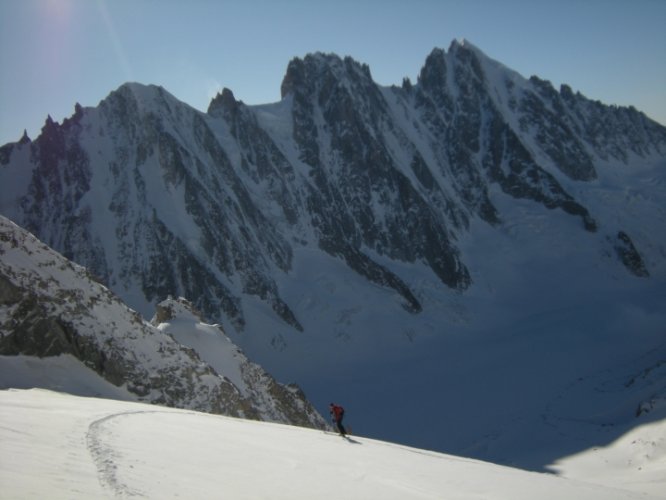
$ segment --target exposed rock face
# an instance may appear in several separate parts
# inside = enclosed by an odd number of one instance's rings
[[[258,366],[243,358],[248,374],[243,392],[224,376],[225,365],[219,366],[217,371],[201,359],[199,352],[175,342],[173,337],[144,321],[141,316],[124,305],[107,289],[92,279],[85,269],[73,264],[3,217],[0,219],[0,355],[25,355],[42,357],[71,354],[112,384],[124,387],[141,400],[158,404],[255,419],[269,420],[298,425],[322,428],[327,424],[298,390],[280,385]]]
[[[649,273],[641,256],[638,252],[629,236],[621,230],[617,235],[615,247],[618,256],[626,267],[628,269],[635,275],[639,277],[648,277]]]
[[[225,321],[240,333],[247,323],[244,301],[259,299],[292,330],[303,331],[302,322],[280,288],[281,278],[292,272],[295,248],[317,248],[341,260],[369,282],[394,292],[405,309],[417,315],[423,308],[403,264],[422,263],[448,289],[463,292],[474,283],[458,243],[476,219],[501,229],[503,218],[494,191],[576,217],[583,230],[608,235],[606,253],[613,253],[636,277],[650,274],[638,245],[627,238],[630,230],[599,219],[579,194],[598,179],[600,165],[666,157],[666,129],[631,108],[607,107],[563,86],[558,93],[549,83],[534,77],[528,80],[490,59],[468,42],[453,42],[448,51],[436,49],[427,57],[416,84],[406,81],[402,87],[381,88],[372,79],[369,68],[351,59],[319,53],[290,61],[282,86],[282,102],[265,106],[246,106],[227,88],[212,101],[205,115],[178,101],[160,87],[124,84],[93,109],[76,106],[74,115],[60,125],[48,118],[39,138],[0,147],[0,182],[17,188],[0,195],[1,212],[40,237],[46,243],[85,267],[144,315],[168,295],[189,297],[206,318]]]
[[[284,422],[307,427],[325,428],[327,424],[308,401],[302,390],[296,384],[284,385],[279,383],[259,365],[250,361],[237,346],[232,343],[219,325],[207,325],[202,322],[200,313],[196,311],[191,303],[183,298],[174,299],[170,298],[157,305],[156,312],[151,323],[162,331],[171,335],[182,345],[193,349],[221,375],[230,380],[239,391],[246,405],[256,411],[261,419],[279,422]]]
[[[348,265],[371,281],[393,288],[405,298],[405,307],[415,312],[420,311],[420,305],[407,286],[399,277],[369,257],[362,249],[368,248],[397,260],[409,261],[424,260],[447,286],[463,289],[469,285],[469,276],[452,243],[446,214],[433,210],[429,200],[421,195],[390,150],[386,135],[397,133],[389,107],[381,91],[371,79],[369,69],[348,58],[341,60],[335,56],[316,55],[291,62],[282,88],[292,96],[293,136],[302,161],[310,167],[308,172],[313,185],[308,194],[307,204],[314,228],[320,236],[318,243],[326,252],[342,257]],[[418,171],[434,190],[428,170],[418,151],[413,151],[410,168]],[[405,145],[409,144],[404,135],[399,134]],[[319,124],[314,122],[315,117],[321,117]]]

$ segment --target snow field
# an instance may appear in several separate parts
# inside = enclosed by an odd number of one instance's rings
[[[137,498],[332,499],[439,499],[443,498],[468,499],[613,499],[650,498],[649,496],[544,474],[534,473],[353,436],[348,441],[332,433],[268,423],[257,422],[135,403],[76,397],[43,390],[0,390],[0,441],[4,444],[0,460],[0,498]]]
[[[661,498],[666,498],[666,426],[663,420],[645,425],[628,432],[611,445],[586,451],[557,461],[551,468],[554,472],[566,474],[567,477],[596,482],[619,488],[645,491]]]

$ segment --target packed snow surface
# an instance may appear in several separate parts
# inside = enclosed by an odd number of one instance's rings
[[[540,473],[535,473],[354,436],[345,439],[333,433],[128,402],[79,397],[43,390],[0,390],[0,498],[135,498],[334,499],[480,499],[604,499],[660,498],[648,494]],[[663,444],[664,425],[659,433]]]

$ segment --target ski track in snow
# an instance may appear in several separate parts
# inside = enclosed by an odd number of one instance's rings
[[[122,458],[121,452],[111,444],[116,434],[114,430],[118,421],[132,417],[171,412],[158,410],[152,411],[141,410],[139,411],[127,411],[109,414],[90,423],[86,435],[86,445],[89,452],[97,469],[99,481],[103,488],[116,497],[122,498],[129,497],[150,497],[149,493],[141,491],[128,485],[118,473],[118,464]]]
[[[112,421],[117,419],[130,417],[130,416],[143,413],[158,413],[157,411],[153,412],[141,411],[129,411],[111,414],[94,421],[89,424],[86,436],[86,444],[89,452],[97,469],[99,481],[103,488],[107,490],[117,497],[130,496],[146,496],[145,494],[129,487],[129,486],[122,482],[117,473],[117,464],[120,458],[120,452],[112,447],[109,443],[109,436],[113,435]]]
[[[640,472],[633,471],[615,486],[607,484],[606,469],[589,461],[595,457],[585,456],[578,478],[566,479],[400,445],[354,436],[345,441],[333,433],[263,422],[255,422],[170,408],[156,408],[139,403],[77,397],[43,390],[21,391],[0,391],[0,439],[4,448],[0,458],[0,498],[135,498],[332,499],[438,499],[442,498],[504,500],[561,499],[618,500],[662,498],[657,486],[643,485],[648,491],[626,491],[626,480],[646,481]],[[630,439],[657,440],[663,432],[658,425],[647,434],[636,434]],[[661,458],[652,463],[650,477],[660,485]],[[621,455],[634,445],[625,444],[613,452]],[[600,474],[592,484],[585,478],[591,473]],[[649,450],[661,453],[662,447],[654,445]]]

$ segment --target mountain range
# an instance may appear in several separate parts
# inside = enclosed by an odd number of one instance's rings
[[[226,89],[213,99],[205,114],[178,100],[161,87],[128,82],[94,107],[75,106],[74,114],[60,124],[48,118],[39,136],[0,147],[0,213],[82,267],[147,319],[168,296],[185,297],[208,323],[219,323],[235,343],[279,379],[298,382],[321,412],[332,399],[344,399],[356,424],[368,434],[430,448],[536,468],[544,467],[557,454],[613,437],[636,419],[636,408],[659,408],[664,397],[666,234],[666,129],[632,107],[610,106],[591,100],[563,84],[559,90],[538,77],[524,78],[465,41],[454,41],[447,50],[433,49],[416,80],[385,88],[375,83],[367,65],[332,54],[314,53],[288,63],[280,102],[248,107]],[[598,389],[612,383],[624,388],[601,402]],[[593,438],[581,438],[574,421],[594,426]],[[541,437],[526,442],[525,429]]]

